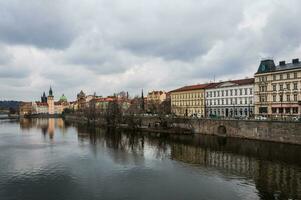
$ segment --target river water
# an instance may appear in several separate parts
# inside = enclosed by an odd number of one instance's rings
[[[36,119],[34,120],[23,120],[19,122],[0,121],[0,200],[18,199],[23,200],[62,200],[127,199],[131,200],[142,199],[182,199],[227,199],[231,200],[246,199],[301,199],[301,146],[208,136],[168,136],[164,134],[156,134],[125,132],[83,127],[68,125],[61,119]]]

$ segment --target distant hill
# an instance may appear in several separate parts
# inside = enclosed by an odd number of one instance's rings
[[[9,109],[11,108],[17,110],[19,109],[19,106],[21,102],[19,101],[0,101],[0,109]]]

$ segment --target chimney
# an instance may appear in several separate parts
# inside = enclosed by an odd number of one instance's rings
[[[279,64],[279,66],[285,66],[286,64],[286,62],[284,61],[280,61]]]
[[[299,64],[299,60],[300,59],[296,58],[292,60],[292,63],[295,64]]]

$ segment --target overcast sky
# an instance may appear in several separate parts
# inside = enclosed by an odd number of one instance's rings
[[[267,57],[273,57],[277,63],[281,60],[289,61],[293,58],[301,57],[301,23],[300,18],[301,0],[157,0],[24,0],[0,0],[0,100],[11,99],[31,101],[38,100],[43,91],[48,91],[50,84],[53,88],[56,99],[63,93],[72,101],[81,89],[89,94],[95,92],[99,95],[109,95],[122,90],[129,91],[131,95],[140,93],[142,88],[146,91],[151,90],[170,90],[185,85],[217,80],[224,80],[251,77],[256,71],[261,59]]]

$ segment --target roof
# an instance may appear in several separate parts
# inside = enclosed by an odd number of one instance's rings
[[[47,106],[48,108],[48,103],[44,102],[36,102],[36,105],[39,106]]]
[[[169,93],[176,92],[190,91],[193,90],[205,89],[209,87],[212,87],[218,84],[216,83],[208,83],[204,84],[201,84],[186,86],[170,91]]]
[[[274,61],[272,60],[262,60],[259,65],[258,70],[255,74],[255,75],[258,74],[268,73],[280,71],[290,70],[297,69],[301,69],[301,63],[298,58],[292,60],[292,63],[285,63],[285,61],[281,61],[280,60],[279,65],[275,65]]]
[[[286,64],[282,66],[278,65],[276,67],[276,71],[279,71],[292,69],[301,68],[301,62],[295,64],[291,63],[286,63]]]
[[[254,84],[254,80],[256,79],[252,78],[247,78],[245,79],[241,79],[233,80],[225,81],[217,83],[214,85],[209,86],[205,89],[209,89],[217,87],[222,84],[227,83],[233,83],[237,85],[249,85]]]

